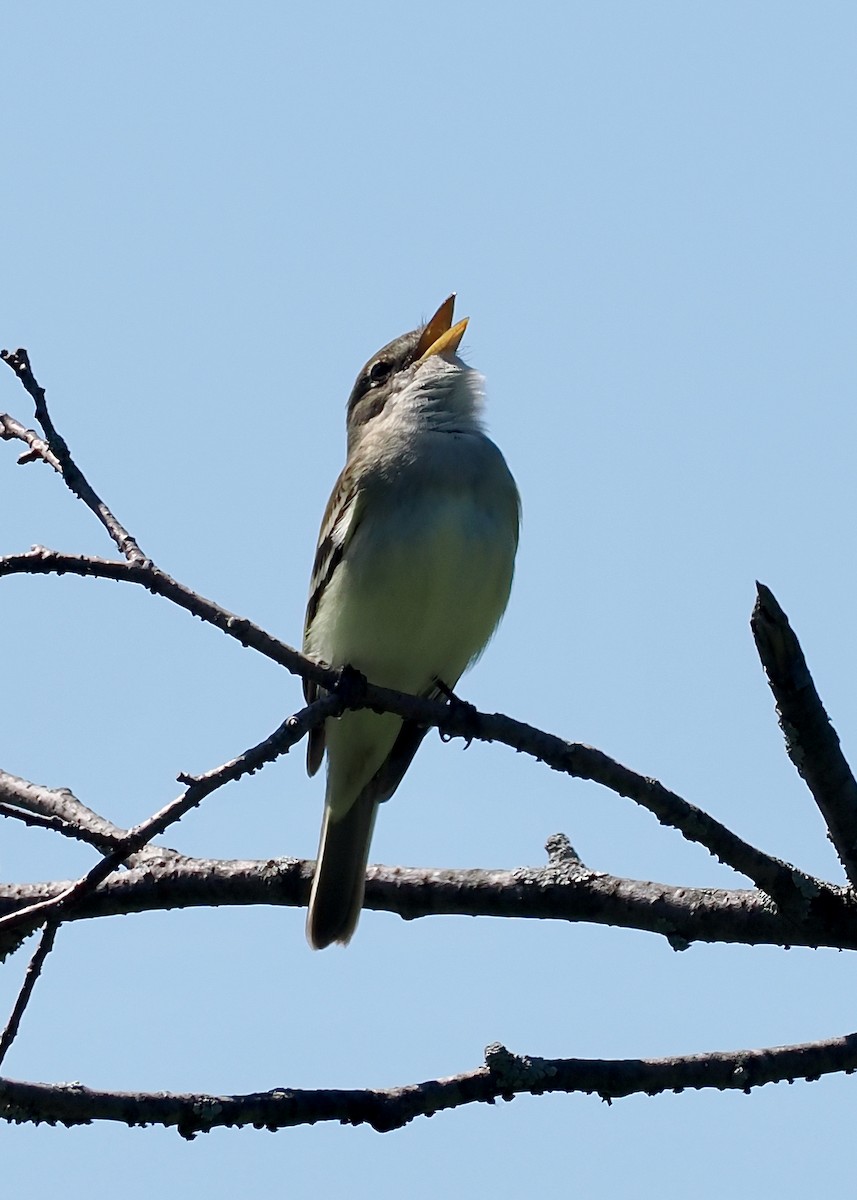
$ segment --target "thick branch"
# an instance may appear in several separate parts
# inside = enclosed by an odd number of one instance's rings
[[[798,640],[774,595],[765,585],[757,583],[757,599],[751,619],[751,626],[760,658],[776,702],[778,716],[790,758],[809,788],[825,820],[831,840],[852,886],[857,886],[857,782],[842,752],[839,740],[815,687]]]
[[[392,1089],[315,1090],[282,1088],[246,1095],[164,1094],[98,1091],[78,1084],[51,1085],[0,1079],[0,1116],[12,1121],[46,1121],[70,1126],[102,1119],[129,1125],[151,1124],[174,1128],[187,1139],[219,1127],[254,1126],[272,1131],[325,1121],[354,1125],[367,1124],[380,1133],[402,1128],[416,1118],[474,1103],[489,1103],[523,1094],[585,1092],[609,1100],[634,1094],[652,1094],[688,1088],[749,1091],[766,1083],[807,1079],[857,1068],[857,1033],[826,1041],[775,1048],[652,1059],[607,1060],[547,1059],[515,1055],[496,1042],[485,1050],[486,1065],[458,1075]]]
[[[603,924],[653,933],[666,938],[674,949],[684,949],[695,942],[708,942],[857,949],[857,906],[847,892],[825,887],[808,906],[801,923],[785,918],[758,891],[680,887],[626,879],[580,867],[570,869],[554,862],[544,867],[521,867],[510,870],[437,870],[414,867],[371,866],[367,874],[365,909],[395,913],[407,920],[440,915],[488,916],[525,919],[546,919]],[[74,920],[194,907],[268,905],[303,907],[308,901],[313,862],[296,859],[257,861],[195,859],[178,856],[160,861],[153,854],[139,867],[112,876],[77,903],[66,919]],[[59,881],[49,883],[0,884],[0,915],[6,916],[64,895],[72,885]]]

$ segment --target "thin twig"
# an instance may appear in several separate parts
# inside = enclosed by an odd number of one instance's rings
[[[789,757],[806,783],[826,823],[830,837],[851,885],[857,887],[857,782],[841,749],[840,742],[820,699],[798,640],[774,595],[764,584],[757,583],[757,599],[751,619],[751,626],[758,652],[776,702],[777,712]]]
[[[90,839],[59,817],[44,817],[10,805],[0,802],[0,817],[15,820],[28,827],[45,829],[75,840],[89,841]]]
[[[68,488],[94,512],[128,562],[145,562],[146,558],[136,541],[120,523],[91,486],[72,458],[68,446],[55,427],[48,411],[44,389],[38,383],[31,369],[27,351],[20,347],[17,351],[2,350],[0,356],[13,371],[34,402],[36,419],[42,428],[51,454],[55,457],[58,468]],[[42,457],[41,450],[36,444],[25,437],[30,447],[29,458],[36,454]]]
[[[8,414],[2,413],[0,417],[0,440],[17,440],[25,443],[30,448],[19,456],[18,461],[20,465],[33,461],[41,460],[51,466],[57,473],[62,474],[62,468],[58,458],[53,453],[47,443],[33,430],[27,428]]]
[[[49,915],[53,920],[63,917],[125,861],[176,822],[219,787],[254,772],[283,754],[304,737],[309,730],[329,716],[339,715],[342,711],[342,703],[336,696],[328,696],[311,704],[289,718],[271,735],[236,758],[201,776],[196,777],[182,776],[189,784],[184,793],[139,825],[131,829],[118,847],[106,855],[88,872],[58,895],[37,902],[28,907],[0,918],[0,933],[38,927]]]
[[[337,674],[313,662],[248,619],[237,615],[193,591],[161,570],[150,562],[127,562],[95,556],[68,554],[41,547],[35,547],[28,552],[0,557],[0,577],[24,574],[42,575],[53,574],[98,578],[136,584],[165,599],[238,641],[242,646],[253,649],[296,675],[328,687],[335,685]]]
[[[121,850],[130,831],[117,826],[85,805],[67,788],[55,789],[42,786],[0,770],[0,815],[18,820],[32,826],[40,826],[92,846],[104,853]],[[160,847],[147,847],[124,860],[128,865],[138,863],[154,852],[160,858],[176,855],[176,851]]]
[[[45,926],[37,948],[27,968],[22,985],[6,1026],[0,1038],[0,1066],[3,1061],[17,1034],[23,1016],[44,963],[53,946],[59,923],[51,920]]]

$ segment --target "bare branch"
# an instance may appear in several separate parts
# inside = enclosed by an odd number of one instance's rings
[[[285,722],[270,737],[233,760],[201,777],[185,779],[190,784],[183,795],[127,834],[123,841],[84,876],[58,894],[9,913],[0,919],[0,944],[6,953],[17,947],[15,935],[38,927],[47,917],[47,923],[38,949],[31,963],[10,1020],[0,1042],[0,1061],[16,1035],[20,1021],[46,957],[52,947],[57,928],[64,918],[120,865],[223,784],[259,769],[265,763],[284,753],[315,724],[342,711],[341,702],[334,696],[313,703]]]
[[[318,1090],[279,1088],[267,1092],[241,1095],[182,1094],[113,1092],[86,1088],[79,1084],[43,1084],[0,1079],[0,1116],[16,1121],[47,1121],[68,1126],[102,1120],[132,1125],[149,1124],[175,1128],[186,1139],[219,1127],[253,1126],[271,1131],[330,1120],[351,1125],[367,1124],[378,1132],[389,1132],[403,1127],[419,1116],[427,1116],[471,1104],[513,1099],[516,1095],[584,1092],[609,1101],[634,1094],[650,1095],[689,1088],[748,1091],[767,1083],[818,1078],[822,1075],[857,1069],[857,1033],[825,1041],[781,1047],[652,1059],[603,1060],[538,1058],[513,1054],[497,1042],[485,1048],[485,1066],[454,1076],[391,1089]]]
[[[0,1064],[2,1064],[16,1036],[23,1016],[44,963],[53,946],[58,926],[56,922],[49,922],[44,929],[37,948],[29,964],[18,996],[6,1026],[0,1038]]]
[[[0,815],[18,820],[32,826],[39,826],[93,846],[104,854],[124,848],[128,832],[96,813],[81,802],[67,788],[55,789],[44,787],[0,770]],[[128,865],[141,861],[153,853],[161,859],[177,853],[162,847],[146,848],[124,860]]]
[[[815,687],[799,643],[784,612],[768,587],[757,582],[757,599],[751,619],[751,626],[758,652],[776,702],[778,717],[789,757],[808,786],[828,828],[829,835],[852,886],[857,886],[857,782],[842,752],[839,740]]]
[[[38,901],[27,907],[0,917],[0,935],[36,928],[49,916],[54,920],[64,919],[71,910],[126,860],[175,823],[216,789],[259,769],[266,763],[285,753],[306,735],[307,731],[328,717],[342,712],[342,703],[336,696],[330,696],[314,702],[289,718],[270,736],[238,757],[199,777],[182,776],[189,785],[184,793],[144,822],[130,830],[119,846],[102,858],[90,871],[57,895]]]
[[[694,942],[857,949],[857,906],[847,890],[825,886],[807,909],[801,922],[783,916],[759,891],[681,887],[618,877],[552,858],[548,866],[498,870],[444,870],[413,867],[371,866],[367,873],[365,909],[394,913],[409,921],[437,915],[482,916],[595,923],[648,932],[665,938],[675,950],[687,949]],[[176,856],[159,860],[153,855],[137,868],[112,875],[65,914],[71,920],[200,907],[267,905],[302,907],[307,904],[314,863],[300,859],[282,858],[265,861],[213,860]],[[69,882],[0,884],[0,915],[10,915],[62,896],[74,885]]]
[[[677,829],[686,839],[703,845],[712,855],[745,876],[797,920],[821,885],[812,877],[750,845],[712,817],[652,779],[639,775],[594,748],[569,742],[499,714],[480,713],[463,706],[409,696],[367,683],[361,696],[349,695],[349,706],[392,712],[425,725],[438,727],[444,735],[499,742],[527,754],[570,776],[592,780],[648,809],[663,824]],[[239,617],[191,591],[149,563],[128,563],[87,556],[70,555],[39,548],[25,554],[0,557],[0,576],[19,574],[75,574],[136,583],[165,598],[293,672],[335,692],[340,675],[314,662],[243,617]]]
[[[58,817],[42,817],[0,802],[0,817],[16,820],[27,827],[40,828],[59,833],[72,839],[83,840],[89,840],[82,836],[80,832]]]
[[[38,460],[44,461],[58,473],[62,473],[61,464],[48,445],[35,431],[27,428],[8,414],[0,414],[0,440],[19,440],[28,445],[29,449],[21,454],[18,459],[19,465]]]
[[[238,641],[246,648],[252,648],[292,673],[328,687],[336,685],[337,673],[324,668],[269,634],[259,626],[205,598],[169,576],[148,560],[131,562],[57,552],[43,547],[35,547],[26,553],[0,557],[0,577],[24,574],[70,574],[136,584],[165,599]]]
[[[42,452],[42,447],[24,435],[31,452],[23,457],[28,460],[38,454],[58,469],[69,489],[95,513],[125,558],[132,562],[145,562],[146,558],[135,540],[119,522],[91,486],[72,458],[67,445],[54,426],[47,407],[45,392],[33,375],[26,350],[21,348],[13,352],[3,350],[0,355],[13,371],[34,402],[36,419],[43,429],[52,460]],[[11,427],[6,420],[4,437],[9,437]],[[12,436],[19,436],[13,431]]]

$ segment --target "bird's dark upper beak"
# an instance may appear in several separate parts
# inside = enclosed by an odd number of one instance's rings
[[[455,294],[451,294],[441,305],[422,330],[415,352],[415,361],[420,363],[431,356],[456,351],[462,339],[468,323],[468,318],[463,319],[453,326],[452,322],[455,299]]]

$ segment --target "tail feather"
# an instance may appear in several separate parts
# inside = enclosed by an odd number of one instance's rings
[[[310,898],[306,929],[308,941],[313,949],[321,949],[333,943],[347,944],[355,931],[362,905],[369,850],[378,805],[389,799],[396,789],[428,730],[409,721],[405,721],[387,758],[346,813],[336,819],[332,818],[330,806],[326,803],[317,861]]]
[[[361,911],[370,843],[378,804],[365,791],[340,819],[332,820],[330,807],[325,807],[319,850],[308,910],[306,932],[310,947],[321,950],[332,943],[347,944],[354,933]]]
[[[396,790],[428,731],[428,727],[421,726],[409,721],[404,721],[389,755],[364,789],[364,794],[371,794],[377,803],[385,802],[390,799]]]

